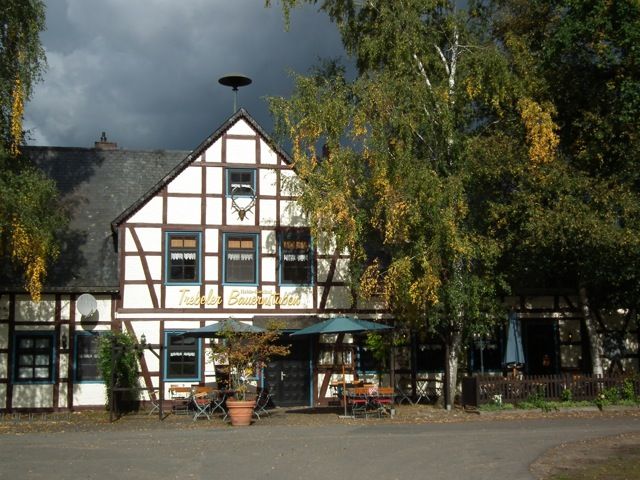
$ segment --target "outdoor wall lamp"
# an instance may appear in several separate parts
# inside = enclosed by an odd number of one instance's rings
[[[146,344],[146,335],[143,333],[140,338],[140,344],[144,347]]]
[[[61,340],[62,348],[66,350],[68,345],[68,338],[66,333],[63,333],[61,337]]]

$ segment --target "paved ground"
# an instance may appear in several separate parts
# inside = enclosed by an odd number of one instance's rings
[[[114,425],[99,422],[88,428],[79,428],[77,423],[61,421],[51,431],[23,421],[0,432],[0,478],[129,479],[202,478],[229,477],[235,479],[331,479],[356,475],[360,478],[378,479],[533,479],[528,466],[549,449],[560,444],[622,433],[633,434],[640,432],[640,417],[637,411],[607,415],[595,414],[514,416],[506,418],[435,413],[444,421],[420,421],[419,410],[406,409],[408,421],[362,420],[339,420],[335,414],[318,417],[299,413],[274,416],[249,428],[228,428],[219,421],[197,423],[171,418],[162,423],[150,418],[124,419]]]

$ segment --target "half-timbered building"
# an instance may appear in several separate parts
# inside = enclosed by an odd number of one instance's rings
[[[180,336],[182,332],[228,318],[263,326],[276,319],[288,333],[335,314],[354,314],[366,318],[378,318],[381,312],[356,304],[347,282],[348,258],[345,252],[322,250],[310,235],[304,216],[290,191],[295,176],[288,154],[278,147],[245,110],[239,110],[192,152],[139,152],[123,150],[103,139],[94,149],[29,148],[29,156],[56,181],[73,218],[65,235],[61,257],[51,270],[41,303],[35,303],[9,280],[4,282],[0,305],[0,407],[9,410],[36,408],[74,408],[104,404],[105,392],[95,364],[99,334],[110,329],[122,329],[148,344],[162,345],[156,352],[147,350],[141,360],[141,382],[145,388],[168,390],[170,385],[204,384],[216,381],[216,370],[206,353],[209,340]],[[308,339],[287,338],[292,354],[269,364],[264,377],[280,405],[308,405],[325,402],[329,395],[329,379],[345,357],[352,364],[352,354],[344,354],[334,343],[351,342],[351,338],[322,337],[319,349]],[[98,303],[92,314],[83,315],[76,301],[88,292]]]
[[[210,340],[183,336],[181,332],[230,318],[264,327],[273,319],[284,325],[285,341],[292,346],[290,355],[271,362],[257,381],[269,385],[277,405],[325,405],[331,397],[330,385],[345,369],[375,376],[379,367],[365,348],[354,348],[354,339],[345,334],[301,339],[285,335],[328,317],[342,314],[377,320],[384,316],[382,309],[357,301],[349,287],[347,254],[334,249],[324,250],[311,235],[304,215],[291,192],[295,175],[289,155],[275,144],[248,113],[240,109],[191,152],[121,150],[104,138],[92,148],[27,147],[27,152],[36,165],[56,181],[71,220],[62,237],[61,254],[49,271],[41,302],[33,302],[11,272],[0,272],[0,407],[2,411],[74,409],[104,405],[106,392],[97,367],[97,346],[100,335],[109,330],[123,330],[158,349],[146,349],[140,360],[141,382],[146,391],[163,391],[167,397],[170,386],[215,383],[217,370],[206,354]],[[522,323],[527,373],[589,372],[588,338],[576,297],[553,293],[507,298]],[[418,380],[438,381],[444,368],[444,349],[439,341],[408,334],[395,353],[395,371],[415,385]],[[469,370],[501,371],[504,337],[499,333],[469,346]],[[629,353],[618,360],[637,369],[638,330],[630,329],[621,314],[615,331],[622,332],[618,343]],[[89,311],[80,304],[88,298],[96,301]]]

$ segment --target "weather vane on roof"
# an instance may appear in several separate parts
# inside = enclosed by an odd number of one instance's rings
[[[234,114],[237,110],[237,106],[238,92],[239,87],[243,87],[251,84],[252,80],[248,77],[238,73],[231,73],[233,74],[228,74],[222,77],[218,80],[219,83],[225,86],[231,87],[235,94],[234,97],[234,103],[233,110]]]

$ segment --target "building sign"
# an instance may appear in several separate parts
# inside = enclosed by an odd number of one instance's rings
[[[232,289],[227,299],[227,305],[232,306],[255,306],[259,305],[270,306],[274,306],[278,305],[285,306],[300,306],[302,297],[298,294],[287,294],[281,295],[280,293],[268,291],[266,292],[259,290],[248,290]],[[214,294],[213,289],[209,290],[208,295],[201,295],[194,293],[189,289],[184,288],[180,290],[180,295],[179,305],[186,305],[190,306],[199,305],[216,306],[222,304],[223,300],[222,296]]]

